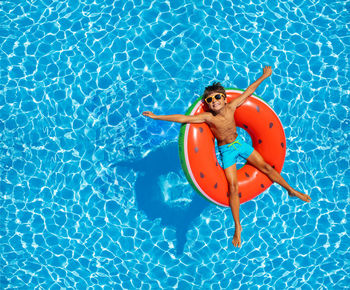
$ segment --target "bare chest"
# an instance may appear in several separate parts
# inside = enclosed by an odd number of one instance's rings
[[[225,114],[224,116],[213,116],[212,121],[209,125],[214,135],[218,140],[225,139],[231,137],[236,134],[236,126],[233,113],[229,114]]]

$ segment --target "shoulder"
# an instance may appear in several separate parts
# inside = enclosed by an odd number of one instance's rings
[[[231,100],[233,101],[228,102],[226,106],[227,106],[227,108],[234,111],[237,107],[237,102],[235,100]]]
[[[199,115],[203,118],[206,120],[204,121],[210,121],[213,116],[214,115],[210,112],[205,112],[198,114]]]
[[[212,114],[207,112],[203,112],[198,114],[186,116],[186,122],[193,123],[203,123],[210,122]]]

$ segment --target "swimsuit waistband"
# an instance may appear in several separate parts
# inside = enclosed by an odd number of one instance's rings
[[[238,143],[239,145],[241,140],[242,141],[244,140],[238,135],[234,141],[230,143],[219,146],[218,147],[219,149],[223,149],[233,146]]]

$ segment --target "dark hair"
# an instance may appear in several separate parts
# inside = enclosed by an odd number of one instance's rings
[[[225,95],[226,98],[226,93],[224,87],[219,83],[221,82],[214,82],[211,86],[207,86],[204,91],[202,98],[203,100],[211,94],[215,92],[221,93]]]

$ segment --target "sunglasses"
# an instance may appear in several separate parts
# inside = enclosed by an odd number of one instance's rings
[[[225,97],[224,94],[220,93],[221,94],[216,94],[214,97],[210,96],[205,99],[205,101],[208,105],[209,104],[214,100],[214,98],[217,100],[219,100],[223,97]]]

